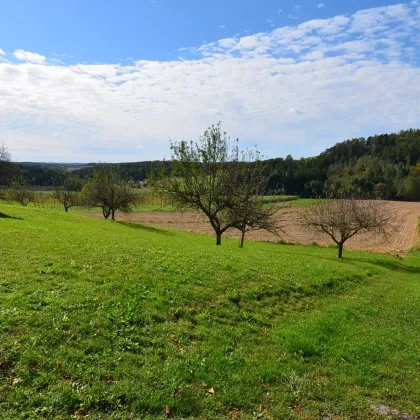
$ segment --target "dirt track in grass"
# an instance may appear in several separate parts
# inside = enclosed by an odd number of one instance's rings
[[[398,202],[387,202],[390,211],[396,215],[398,222],[398,229],[395,235],[385,240],[372,234],[363,234],[352,238],[347,242],[346,247],[348,249],[386,253],[405,253],[413,247],[418,239],[417,232],[417,224],[420,217],[420,203]],[[129,221],[147,225],[212,235],[213,231],[206,218],[201,213],[193,212],[138,212],[140,213],[123,214],[119,213],[116,218],[121,221]],[[279,211],[276,216],[281,219],[284,232],[277,236],[265,231],[254,231],[247,234],[247,240],[279,242],[280,241],[297,244],[310,244],[314,242],[324,246],[335,245],[328,236],[312,232],[300,226],[298,222],[298,215],[303,209],[299,207],[291,207]],[[237,230],[229,230],[224,235],[228,237],[240,238]],[[101,213],[94,216],[102,217]]]

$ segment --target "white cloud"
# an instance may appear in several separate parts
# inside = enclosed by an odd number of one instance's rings
[[[42,64],[46,61],[46,57],[39,54],[25,51],[21,49],[14,51],[14,55],[17,60],[22,61],[30,62],[31,63]]]
[[[51,63],[58,64],[63,64],[65,63],[61,60],[57,58],[53,57],[54,58],[50,58],[49,60]]]
[[[324,3],[320,3],[316,6],[319,8],[320,8],[320,9],[325,7],[325,4]]]
[[[0,55],[4,55],[2,56],[6,55],[5,51],[4,50],[0,48]]]
[[[334,143],[347,138],[420,126],[420,83],[419,50],[413,49],[412,40],[417,36],[420,23],[417,7],[405,5],[366,10],[353,15],[313,21],[246,36],[227,38],[191,49],[183,48],[182,59],[168,62],[138,61],[129,65],[103,64],[53,65],[44,57],[36,63],[26,58],[24,63],[0,63],[0,129],[3,139],[16,160],[115,161],[153,159],[168,157],[168,139],[194,139],[210,124],[222,120],[231,137],[240,137],[242,143],[252,145],[258,143],[262,152],[269,156],[285,155],[292,148],[300,155],[315,154]]]

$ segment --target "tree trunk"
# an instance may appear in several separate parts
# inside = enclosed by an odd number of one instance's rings
[[[65,207],[65,212],[68,213],[68,207],[67,206],[63,206]]]
[[[343,245],[345,244],[338,244],[339,248],[338,254],[338,258],[340,259],[342,258],[343,250]]]
[[[222,236],[220,232],[216,232],[216,245],[221,245],[221,238]]]
[[[245,231],[242,231],[242,234],[240,244],[240,248],[243,248],[245,235]]]
[[[110,211],[106,208],[103,207],[102,209],[103,215],[105,219],[109,219],[108,218],[110,214]]]
[[[112,220],[115,220],[115,211],[113,208],[111,212],[112,218]]]

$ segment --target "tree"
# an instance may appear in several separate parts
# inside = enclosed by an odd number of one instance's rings
[[[232,163],[230,181],[234,188],[234,194],[228,206],[228,219],[233,226],[241,232],[240,248],[243,248],[246,233],[251,230],[266,230],[276,235],[280,229],[280,220],[273,217],[281,208],[287,207],[287,205],[274,204],[266,202],[265,195],[270,176],[267,166],[260,158],[259,153],[249,150],[240,152],[237,144],[234,150],[235,158]]]
[[[72,176],[63,178],[55,182],[53,197],[57,199],[64,207],[66,214],[70,208],[79,205],[81,201],[80,192],[82,189],[82,184],[79,178]]]
[[[376,199],[383,199],[381,200],[387,199],[389,195],[387,185],[384,183],[379,183],[374,186],[374,194]]]
[[[231,153],[229,149],[229,140],[225,133],[221,131],[221,123],[208,128],[197,142],[171,142],[172,161],[170,174],[165,167],[158,177],[153,179],[153,186],[160,192],[168,196],[173,205],[183,210],[192,209],[198,209],[206,215],[216,235],[216,244],[221,246],[221,237],[226,230],[233,226],[227,216],[227,210],[233,191],[229,177],[229,166],[231,159]]]
[[[11,156],[8,150],[4,144],[5,143],[0,143],[0,185],[6,185],[8,179],[10,175],[10,171],[9,169]],[[0,198],[4,197],[3,191],[0,190]]]
[[[419,161],[415,167],[412,170],[410,174],[405,181],[404,186],[404,198],[413,201],[420,201],[420,162]]]
[[[306,197],[317,198],[321,197],[323,193],[324,186],[323,183],[317,180],[312,180],[306,183],[305,182],[304,190],[304,194]]]
[[[13,178],[12,179],[9,184],[8,196],[11,201],[19,203],[23,206],[27,206],[31,202],[35,201],[35,196],[33,191],[29,189],[30,183],[28,179],[22,175],[20,175]]]
[[[252,197],[248,196],[249,198],[241,204],[238,205],[229,210],[232,215],[233,226],[241,232],[240,247],[243,248],[244,244],[245,235],[248,231],[255,230],[265,230],[277,235],[278,231],[282,231],[280,225],[280,221],[274,218],[275,214],[279,211],[281,207],[287,207],[283,205],[266,204],[261,196]]]
[[[86,183],[83,189],[82,194],[85,202],[88,206],[97,207],[101,207],[104,218],[107,219],[111,215],[112,220],[115,220],[115,210],[129,211],[131,205],[135,203],[136,199],[136,195],[130,187],[128,182],[122,179],[118,169],[110,165],[103,165],[94,169],[93,178]]]
[[[238,190],[240,177],[240,168],[246,169],[247,162],[242,161],[237,141],[235,146],[231,147],[230,140],[221,128],[221,123],[209,127],[197,142],[171,142],[172,160],[171,165],[172,173],[165,169],[158,177],[154,177],[153,184],[156,189],[168,196],[170,201],[181,210],[192,209],[202,211],[208,219],[216,235],[216,245],[221,245],[221,239],[224,232],[231,228],[238,228],[242,226],[236,217],[239,213],[243,222],[246,218],[244,210],[238,206],[240,193],[244,194],[242,190]],[[250,224],[246,224],[247,229]]]
[[[395,218],[389,211],[385,203],[380,201],[371,200],[349,199],[339,199],[326,202],[320,202],[314,205],[308,207],[301,213],[301,221],[303,225],[319,233],[327,234],[339,246],[338,258],[342,258],[344,245],[347,240],[356,235],[363,232],[372,232],[379,235],[390,236],[395,230]]]
[[[0,162],[10,162],[11,156],[8,150],[4,144],[5,143],[1,143],[0,146]]]

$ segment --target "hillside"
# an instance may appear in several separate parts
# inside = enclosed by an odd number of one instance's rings
[[[211,237],[98,219],[51,210],[13,206],[0,204],[0,230],[2,238],[0,265],[0,329],[2,337],[0,349],[0,417],[9,419],[72,418],[76,410],[92,419],[148,419],[165,418],[165,405],[176,418],[254,419],[382,418],[379,412],[420,415],[420,380],[418,344],[420,333],[420,253],[414,252],[401,259],[378,254],[349,251],[343,261],[336,260],[336,250],[250,242],[245,249],[238,249],[236,240],[226,239],[222,247],[215,247]]]
[[[294,160],[289,156],[284,159],[280,158],[271,160],[270,165],[275,174],[271,181],[271,188],[284,188],[287,194],[296,194],[306,197],[322,196],[326,192],[334,195],[338,192],[357,194],[367,194],[388,199],[397,199],[420,200],[420,168],[415,172],[416,164],[420,162],[420,130],[409,130],[396,133],[373,136],[373,137],[348,140],[337,144],[316,157],[298,160]]]

